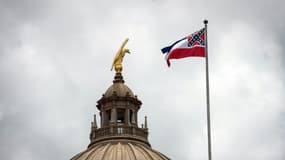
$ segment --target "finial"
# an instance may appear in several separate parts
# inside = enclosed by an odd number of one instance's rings
[[[129,39],[127,37],[124,41],[116,54],[114,59],[113,62],[111,69],[112,72],[113,68],[115,68],[116,73],[121,73],[123,68],[122,66],[122,62],[125,55],[125,53],[129,53],[130,55],[130,53],[129,49],[125,48],[124,48]]]
[[[147,116],[145,116],[145,122],[144,127],[147,128],[148,128],[147,123]]]
[[[96,128],[97,128],[97,127],[96,114],[94,114],[93,127]]]
[[[206,19],[203,21],[206,26],[208,24],[208,20]]]
[[[124,81],[123,77],[121,73],[117,72],[115,75],[113,82],[114,83],[124,83]]]

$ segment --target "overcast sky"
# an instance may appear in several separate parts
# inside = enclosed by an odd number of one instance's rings
[[[98,114],[95,103],[112,83],[114,74],[110,69],[114,55],[124,39],[129,36],[130,40],[127,46],[132,54],[125,57],[123,74],[127,84],[143,103],[139,116],[140,124],[145,114],[148,116],[150,132],[149,139],[152,147],[174,160],[205,160],[207,156],[205,82],[205,62],[203,58],[191,58],[172,61],[172,67],[168,68],[160,49],[185,36],[203,27],[203,19],[209,19],[208,31],[212,125],[212,134],[213,160],[285,160],[285,20],[285,2],[281,0],[236,0],[202,1],[186,0],[182,1],[150,0],[123,0],[119,1],[101,0],[0,0],[0,160],[61,160],[68,159],[86,148],[89,142],[90,123],[94,113]]]

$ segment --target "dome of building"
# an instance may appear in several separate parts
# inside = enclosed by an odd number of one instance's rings
[[[78,154],[71,159],[72,160],[169,160],[168,158],[159,152],[152,149],[148,146],[140,143],[136,143],[124,141],[114,141],[116,142],[111,142],[99,143],[90,147],[86,150]]]
[[[104,95],[107,97],[111,97],[114,93],[115,94],[120,97],[125,97],[127,95],[131,96],[129,97],[134,97],[134,94],[133,93],[128,86],[122,83],[114,83],[114,84],[110,86],[107,90]]]
[[[123,78],[121,74],[117,74],[115,77],[115,78],[112,85],[108,88],[104,95],[106,96],[104,97],[110,97],[115,94],[116,96],[121,97],[129,96],[131,97],[135,97],[133,93],[130,88],[126,85],[125,86]]]
[[[144,124],[138,125],[138,112],[142,104],[142,102],[138,99],[127,85],[125,85],[122,74],[117,72],[115,76],[112,84],[97,102],[97,108],[99,111],[100,124],[97,126],[96,115],[94,115],[94,119],[91,123],[90,142],[86,150],[74,156],[71,160],[170,160],[167,157],[159,152],[152,149],[148,139],[149,131],[148,133],[147,117],[145,116]]]

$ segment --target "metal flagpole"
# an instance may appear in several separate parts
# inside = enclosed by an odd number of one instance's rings
[[[211,131],[210,114],[210,105],[209,88],[209,78],[208,61],[208,43],[207,28],[208,20],[204,20],[205,28],[205,40],[206,44],[205,47],[206,69],[206,91],[207,107],[207,128],[208,144],[208,159],[211,160],[212,160],[211,143]]]

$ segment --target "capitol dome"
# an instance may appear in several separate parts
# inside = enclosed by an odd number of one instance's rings
[[[100,124],[97,126],[96,115],[94,115],[94,119],[91,123],[90,142],[87,149],[74,156],[71,160],[169,160],[169,158],[157,151],[151,148],[148,138],[149,133],[148,130],[147,118],[145,115],[144,123],[140,127],[138,124],[138,112],[142,104],[142,103],[134,94],[128,86],[124,84],[122,73],[116,73],[113,83],[97,102],[97,108],[100,112],[99,114]]]

